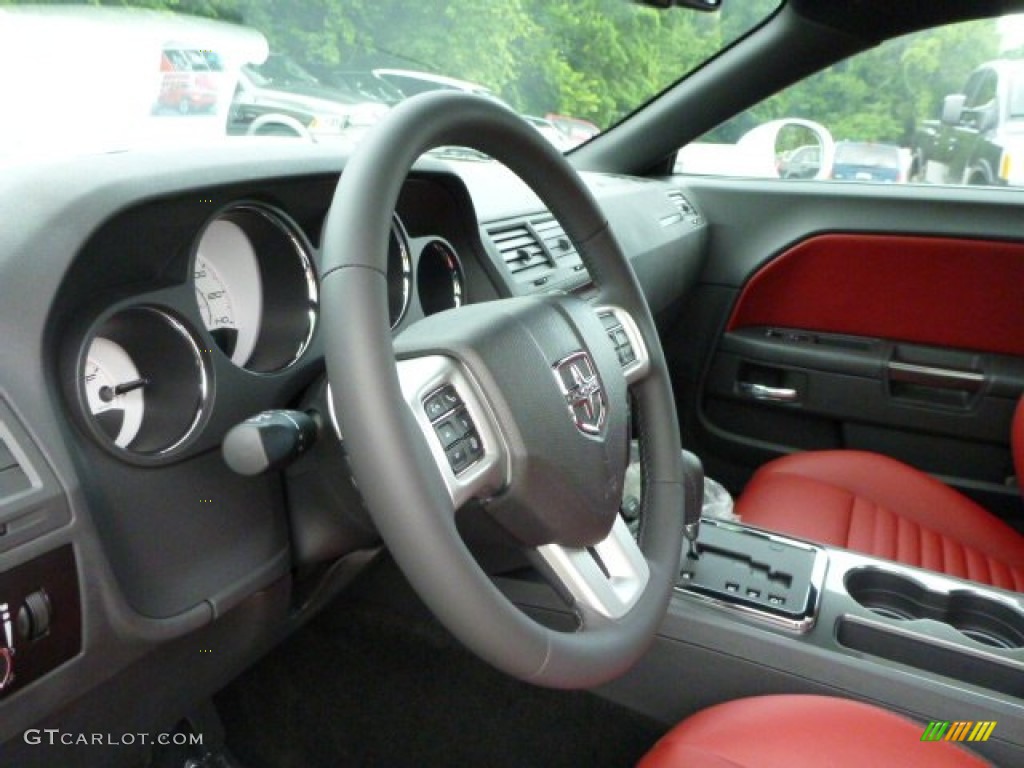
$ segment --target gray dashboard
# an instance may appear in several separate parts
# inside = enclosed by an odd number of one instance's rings
[[[13,736],[38,722],[103,721],[88,702],[117,690],[109,717],[133,714],[131,680],[179,678],[186,663],[191,683],[177,696],[135,714],[141,726],[174,717],[177,702],[205,697],[300,622],[313,604],[304,597],[323,585],[299,581],[333,563],[362,563],[378,542],[351,484],[334,434],[287,471],[249,478],[234,474],[221,457],[220,444],[229,428],[260,411],[283,408],[326,409],[322,336],[316,288],[321,226],[345,159],[322,147],[269,144],[116,153],[11,167],[0,182],[0,328],[0,436],[10,460],[0,467],[0,606],[25,615],[28,629],[7,641],[17,666],[0,699],[0,752],[17,748]],[[506,296],[559,290],[587,297],[589,276],[564,234],[529,189],[495,162],[425,158],[408,178],[396,212],[396,334],[429,313]],[[632,262],[656,316],[670,314],[695,282],[705,254],[707,225],[681,189],[664,182],[589,173],[586,178]],[[225,299],[226,273],[247,271],[263,275],[262,304],[253,305],[242,276]],[[234,256],[198,257],[211,230],[238,244]],[[262,313],[262,325],[250,334],[251,351],[236,353],[244,319]],[[217,660],[189,656],[215,636],[223,656]],[[523,239],[514,247],[501,247],[501,232]],[[98,379],[82,383],[87,366]]]

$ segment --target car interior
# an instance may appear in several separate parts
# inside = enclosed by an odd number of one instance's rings
[[[1021,0],[784,1],[768,19],[615,126],[564,155],[501,101],[457,90],[427,92],[399,104],[352,150],[286,138],[25,159],[5,166],[0,181],[0,761],[3,765],[227,768],[372,765],[619,766],[1024,765],[1024,221],[1017,189],[676,174],[676,150],[802,78],[912,31],[1024,11]],[[714,487],[736,497],[731,515],[707,512]]]

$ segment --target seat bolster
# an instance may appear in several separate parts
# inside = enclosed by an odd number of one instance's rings
[[[879,454],[852,450],[800,452],[769,462],[756,473],[737,502],[736,511],[745,523],[821,542],[866,551],[850,542],[850,525],[859,500],[928,532],[933,532],[1010,566],[1024,567],[1024,536],[957,491],[908,465]],[[890,542],[880,540],[879,549],[866,552],[888,557],[882,551]],[[886,531],[880,530],[877,535],[886,538]],[[828,520],[815,521],[817,516]]]
[[[918,766],[932,768],[980,768],[989,764],[951,742],[921,742],[924,726],[875,706],[841,698],[806,695],[772,695],[740,699],[711,707],[688,718],[663,737],[639,764],[638,768],[725,768],[730,765],[751,768],[816,768],[827,765],[833,768],[861,768],[865,766]]]

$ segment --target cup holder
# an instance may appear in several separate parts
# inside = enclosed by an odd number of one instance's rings
[[[1024,614],[1008,605],[970,590],[955,590],[947,593],[934,591],[907,576],[875,568],[856,568],[845,577],[846,590],[859,604],[877,614],[890,619],[909,621],[928,619],[948,624],[970,639],[987,646],[1006,649],[1024,648]]]

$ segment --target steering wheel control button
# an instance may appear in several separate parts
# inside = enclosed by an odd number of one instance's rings
[[[645,376],[650,366],[650,361],[639,330],[629,312],[615,307],[602,307],[597,310],[597,314],[614,348],[619,362],[628,383],[632,384]]]
[[[457,475],[484,457],[483,445],[474,423],[456,389],[450,383],[423,399],[423,406],[444,452],[452,472]]]
[[[456,390],[451,385],[447,385],[429,396],[424,401],[424,409],[430,421],[434,422],[463,404]]]
[[[621,322],[613,312],[607,312],[599,315],[601,321],[606,330],[607,334],[615,349],[620,364],[624,367],[637,361],[637,357],[630,340]]]
[[[456,475],[468,468],[473,461],[469,453],[468,447],[465,441],[460,441],[446,450],[446,455],[452,470]]]
[[[474,423],[466,410],[461,410],[455,414],[453,418],[457,426],[463,435],[467,434],[475,429]]]
[[[464,436],[464,432],[460,428],[454,418],[449,418],[441,422],[435,426],[436,433],[443,447],[448,448],[458,441]]]
[[[474,461],[483,456],[483,446],[481,440],[476,434],[471,432],[466,437],[463,442],[470,457]]]

